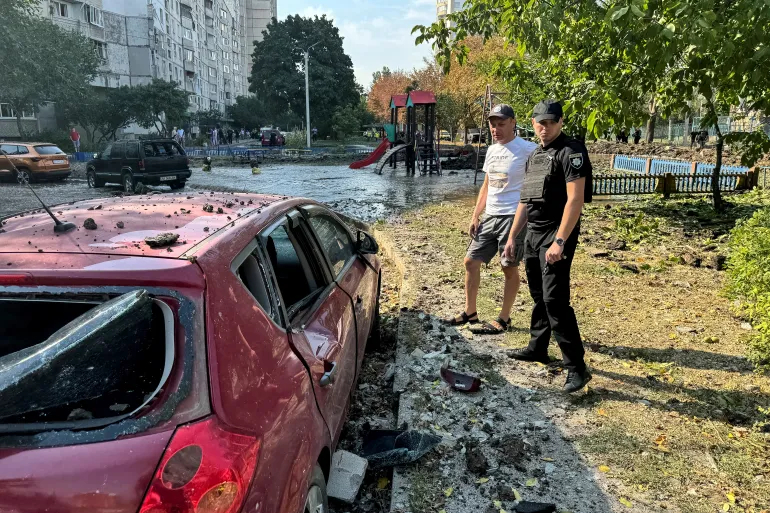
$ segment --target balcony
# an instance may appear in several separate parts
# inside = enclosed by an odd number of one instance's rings
[[[185,60],[184,61],[183,67],[185,72],[189,74],[196,74],[196,70],[195,61]]]

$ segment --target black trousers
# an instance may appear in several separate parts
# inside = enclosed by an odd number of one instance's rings
[[[565,368],[580,371],[585,370],[584,350],[575,314],[570,302],[570,277],[571,265],[578,240],[579,224],[565,243],[563,255],[567,258],[553,264],[547,264],[545,254],[555,240],[556,230],[548,231],[538,231],[529,226],[525,244],[525,257],[526,271],[530,293],[534,301],[534,306],[531,319],[529,349],[542,357],[546,355],[552,333],[562,351]]]

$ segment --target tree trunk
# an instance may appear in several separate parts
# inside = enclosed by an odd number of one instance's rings
[[[647,143],[652,143],[654,140],[654,135],[657,116],[657,113],[651,113],[647,123],[647,131],[645,139]]]
[[[22,117],[21,119],[22,114],[20,110],[16,110],[15,115],[16,113],[17,130],[18,128],[19,135],[22,140],[26,139],[26,137],[22,122]]]
[[[717,125],[716,159],[716,163],[712,175],[712,182],[713,204],[716,211],[721,212],[724,206],[719,185],[719,181],[721,170],[724,139]]]

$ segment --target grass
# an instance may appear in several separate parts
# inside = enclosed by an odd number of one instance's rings
[[[590,391],[568,398],[571,417],[585,419],[576,440],[577,449],[610,480],[609,492],[647,511],[679,511],[687,513],[726,511],[757,513],[770,511],[770,385],[766,376],[755,373],[744,357],[746,333],[723,294],[724,272],[682,263],[697,258],[705,264],[726,251],[726,236],[736,220],[769,203],[770,194],[760,192],[729,196],[730,205],[724,215],[716,215],[704,197],[680,197],[666,201],[656,198],[609,205],[597,203],[587,206],[582,224],[582,241],[572,267],[572,297],[594,378]],[[467,244],[466,231],[475,198],[466,198],[426,207],[406,214],[400,223],[386,227],[400,246],[406,246],[412,277],[423,292],[417,306],[429,312],[455,313],[461,309],[463,274],[461,263]],[[483,268],[478,308],[481,318],[495,318],[502,298],[502,279],[497,263]],[[513,326],[527,327],[532,306],[525,283],[512,313]],[[517,329],[500,340],[502,348],[524,347],[529,337],[525,329]],[[511,379],[505,372],[471,361],[469,367]],[[607,250],[618,239],[626,243],[626,250]],[[590,247],[608,252],[606,257],[589,256]],[[559,382],[542,392],[556,395]],[[552,344],[553,356],[560,356]]]

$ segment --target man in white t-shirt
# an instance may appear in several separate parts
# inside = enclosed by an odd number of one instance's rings
[[[466,300],[464,312],[446,320],[451,325],[478,324],[477,303],[481,265],[489,263],[496,253],[500,255],[502,268],[505,278],[504,297],[499,318],[470,328],[472,332],[482,334],[493,334],[505,332],[510,327],[510,312],[520,285],[518,266],[523,256],[524,233],[519,235],[513,260],[506,258],[503,253],[518,205],[525,172],[525,165],[530,154],[537,148],[536,144],[516,136],[516,121],[514,111],[509,105],[499,104],[493,108],[489,116],[490,129],[494,143],[488,148],[483,169],[486,176],[480,191],[469,230],[472,239],[464,261],[466,270],[465,285]]]

